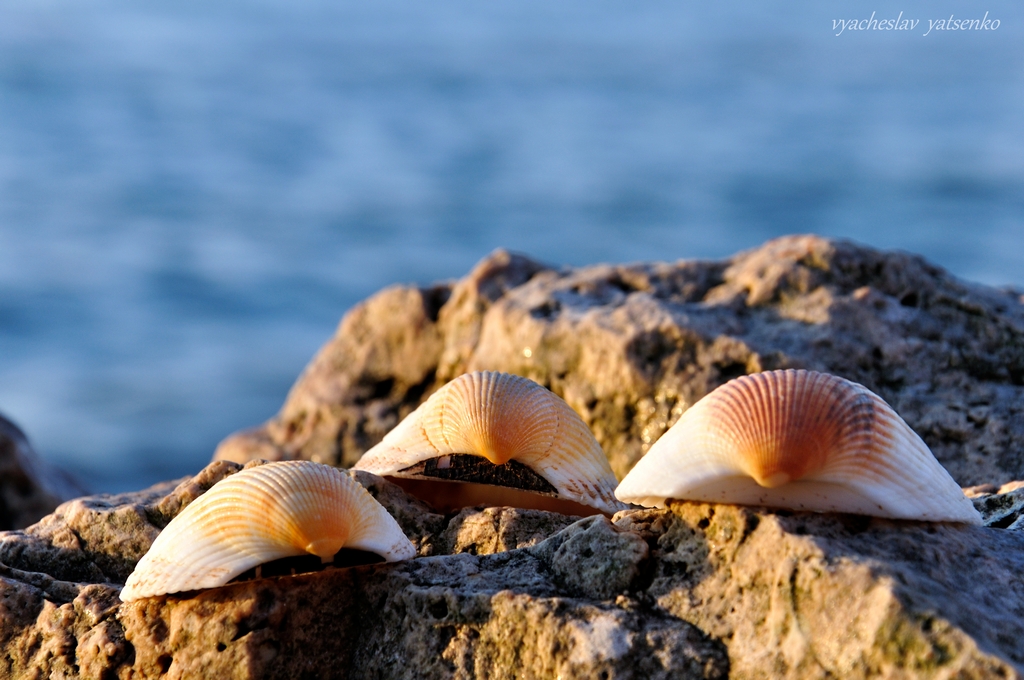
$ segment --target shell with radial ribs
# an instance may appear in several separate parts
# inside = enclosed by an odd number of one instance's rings
[[[221,586],[254,566],[286,557],[313,554],[328,562],[343,547],[374,552],[390,562],[414,557],[414,547],[385,508],[345,472],[326,465],[305,461],[271,463],[243,470],[223,480],[186,507],[163,530],[128,579],[121,593],[122,602],[163,594]]]
[[[897,518],[981,524],[980,515],[922,440],[881,398],[859,384],[826,374],[801,369],[749,374],[719,387],[687,410],[676,424],[658,440],[617,487],[616,496],[621,500],[647,506],[664,507],[668,499],[756,505],[825,512],[840,512]]]
[[[403,482],[413,478],[424,479],[422,464],[427,461],[436,468],[453,464],[457,455],[486,459],[493,466],[523,465],[552,487],[548,494],[569,500],[576,507],[586,506],[586,510],[569,512],[576,514],[593,509],[610,514],[626,507],[614,498],[617,481],[604,453],[586,424],[566,402],[542,386],[526,378],[498,372],[477,372],[463,375],[443,386],[362,457],[354,467]],[[490,502],[513,505],[516,501]]]

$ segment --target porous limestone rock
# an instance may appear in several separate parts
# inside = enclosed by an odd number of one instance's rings
[[[539,510],[496,507],[492,508],[465,508],[448,521],[441,535],[443,554],[469,553],[474,554],[491,554],[519,548],[531,547],[578,520],[580,518]]]
[[[597,600],[608,599],[626,591],[640,574],[640,565],[648,558],[649,550],[644,540],[634,533],[617,530],[604,516],[594,516],[575,523],[532,548],[531,552],[545,561],[561,586],[574,595]]]
[[[870,678],[1024,677],[1024,532],[993,528],[778,511],[696,503],[673,503],[668,510],[626,510],[613,517],[568,518],[543,511],[493,508],[439,516],[389,482],[364,473],[356,478],[411,528],[422,555],[412,560],[236,582],[217,589],[119,603],[119,585],[157,533],[175,514],[220,479],[241,469],[237,464],[216,461],[194,478],[136,493],[75,500],[25,532],[0,532],[0,678],[360,677],[365,678]],[[78,546],[69,546],[67,536],[81,534]]]
[[[0,659],[0,677],[237,678],[365,677],[370,678],[727,678],[726,647],[685,622],[627,598],[648,552],[644,539],[614,527],[605,517],[576,520],[547,512],[506,508],[477,511],[488,518],[474,522],[471,511],[460,512],[458,525],[473,525],[477,554],[438,555],[401,562],[237,582],[219,589],[119,603],[119,586],[158,533],[175,514],[220,479],[242,468],[223,460],[176,486],[164,484],[136,494],[76,499],[25,532],[0,533],[0,644],[7,654]],[[385,480],[363,472],[356,477],[406,526],[425,533],[415,537],[423,555],[449,544],[443,533],[458,535],[449,517],[439,516]]]
[[[35,522],[55,508],[61,501],[84,493],[83,489],[66,473],[46,463],[36,454],[22,430],[0,414],[0,530],[23,528]]]
[[[616,526],[639,533],[651,547],[653,568],[643,593],[662,609],[697,626],[715,638],[728,642],[732,678],[994,678],[1021,677],[1024,657],[1024,532],[946,523],[909,522],[849,515],[800,513],[686,502],[672,502],[668,510],[629,511],[616,516]]]
[[[965,493],[969,496],[982,517],[985,526],[1018,530],[1024,530],[1024,481],[1017,480],[998,487],[994,485],[982,485],[965,489]]]
[[[122,584],[148,549],[159,532],[181,509],[227,475],[241,469],[239,465],[227,462],[217,462],[209,465],[197,475],[178,484],[166,482],[138,492],[77,498],[58,506],[54,512],[23,531],[0,532],[0,563],[14,569],[43,573],[64,582]]]
[[[348,466],[438,387],[467,370],[501,370],[532,378],[564,398],[588,422],[620,479],[647,449],[694,402],[729,379],[758,370],[804,368],[828,372],[861,383],[884,398],[919,433],[959,484],[1001,483],[1024,477],[1024,308],[1020,293],[962,282],[913,254],[886,252],[810,235],[780,238],[726,260],[553,268],[498,250],[455,284],[389,288],[352,309],[294,386],[280,413],[264,426],[227,438],[216,457],[243,462],[252,458],[304,458]]]
[[[462,678],[1022,678],[1024,670],[1024,493],[1008,480],[1024,478],[1024,315],[1020,294],[963,283],[916,257],[808,236],[782,238],[723,262],[684,262],[555,269],[499,250],[455,284],[390,288],[353,309],[300,377],[276,419],[222,442],[215,461],[194,478],[130,494],[76,499],[24,531],[0,531],[0,678],[272,677]],[[440,514],[380,477],[358,472],[354,476],[392,513],[418,549],[413,560],[245,581],[212,590],[119,603],[119,587],[166,522],[218,480],[262,459],[303,458],[348,466],[439,386],[467,370],[501,370],[531,377],[563,397],[591,426],[620,477],[694,401],[732,377],[757,370],[807,367],[854,379],[880,394],[917,430],[960,484],[984,484],[968,491],[988,526],[925,523],[693,503],[579,519],[540,511],[494,508]]]

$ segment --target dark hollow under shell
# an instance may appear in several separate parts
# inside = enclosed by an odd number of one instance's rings
[[[304,555],[287,557],[264,563],[248,570],[233,579],[229,583],[279,576],[300,574],[320,571],[329,568],[343,568],[385,562],[384,558],[372,552],[355,549],[343,548],[334,557],[332,561],[325,563],[315,555]]]
[[[449,454],[438,458],[432,458],[401,470],[396,475],[387,477],[407,492],[425,501],[441,512],[454,512],[466,507],[485,506],[504,506],[542,510],[577,516],[589,516],[602,513],[599,509],[561,497],[554,486],[527,466],[514,460],[497,466],[483,457],[466,454]]]
[[[517,461],[511,460],[501,465],[495,465],[483,457],[464,454],[452,454],[438,458],[432,458],[399,471],[403,475],[408,476],[427,477],[452,481],[469,482],[499,486],[543,493],[557,494],[557,489],[545,479],[528,467]]]

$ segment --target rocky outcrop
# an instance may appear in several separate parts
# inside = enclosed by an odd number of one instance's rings
[[[266,425],[225,439],[212,463],[196,477],[131,494],[73,499],[25,530],[0,532],[0,678],[84,677],[651,678],[1019,678],[1024,671],[1024,487],[1024,437],[1024,306],[1019,294],[963,283],[918,258],[807,236],[780,239],[723,262],[686,262],[556,269],[499,250],[456,284],[384,290],[350,312],[295,385],[279,415]],[[445,515],[373,474],[350,473],[392,513],[418,550],[411,560],[239,581],[214,590],[119,602],[119,588],[164,525],[215,482],[260,459],[305,458],[347,467],[438,387],[466,370],[501,370],[531,377],[565,398],[593,429],[620,477],[690,405],[719,384],[744,373],[784,367],[813,368],[858,381],[884,397],[918,431],[968,493],[986,522],[980,527],[677,502],[664,510],[632,510],[584,519],[536,510],[476,507]]]
[[[68,474],[45,463],[34,451],[24,433],[12,422],[0,415],[0,530],[26,527],[53,510],[62,501],[85,492]]]
[[[722,262],[689,261],[556,269],[499,250],[459,282],[424,289],[400,287],[385,290],[353,309],[297,382],[278,416],[262,427],[225,440],[216,457],[242,462],[253,458],[304,458],[348,466],[439,386],[467,370],[500,370],[530,377],[563,397],[590,425],[620,478],[688,406],[723,382],[746,373],[777,368],[810,368],[857,381],[885,398],[923,438],[961,485],[1006,482],[1024,477],[1024,309],[1020,294],[962,282],[915,255],[874,250],[845,242],[800,235],[779,239]]]
[[[224,461],[208,465],[200,474],[177,485],[170,481],[139,492],[78,498],[60,505],[55,511],[24,531],[11,531],[0,534],[0,563],[12,569],[44,573],[62,582],[122,584],[166,524],[184,507],[226,476],[241,467]]]
[[[569,518],[552,513],[501,508],[464,511],[453,517],[440,516],[390,483],[363,472],[354,476],[393,513],[419,548],[420,557],[402,563],[356,567],[234,583],[220,589],[119,603],[119,587],[164,525],[187,504],[241,466],[216,461],[193,479],[133,494],[76,499],[25,532],[0,533],[0,614],[5,622],[0,631],[2,677],[192,677],[545,678],[725,678],[729,669],[726,648],[691,625],[628,596],[641,577],[650,549],[640,536],[617,528],[605,517]]]
[[[677,502],[667,510],[633,510],[581,519],[541,511],[506,508],[466,509],[454,516],[438,515],[391,483],[363,472],[354,475],[397,518],[419,548],[414,560],[236,582],[218,589],[119,603],[119,587],[160,529],[189,502],[241,466],[216,461],[193,479],[132,494],[76,499],[27,531],[0,534],[1,677],[172,678],[212,677],[519,678],[814,678],[1021,677],[1024,655],[1024,531],[789,512]]]

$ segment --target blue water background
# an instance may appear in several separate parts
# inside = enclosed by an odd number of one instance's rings
[[[194,472],[206,462],[221,437],[274,415],[299,372],[350,306],[387,284],[455,278],[500,245],[555,263],[720,258],[784,233],[815,232],[919,252],[965,279],[1024,287],[1024,6],[1017,2],[724,2],[564,0],[502,2],[192,1],[37,0],[0,3],[0,411],[20,423],[44,457],[75,472],[94,491],[119,491]],[[869,18],[920,18],[918,31],[833,34],[833,19]],[[998,18],[998,30],[923,34],[929,19],[981,17]]]

